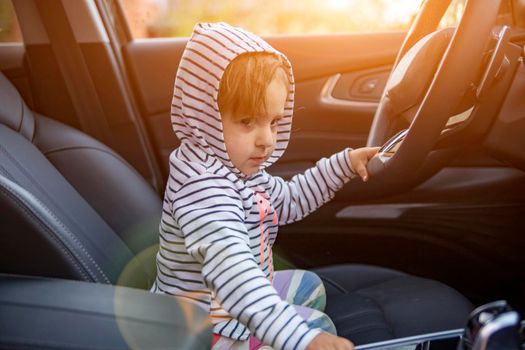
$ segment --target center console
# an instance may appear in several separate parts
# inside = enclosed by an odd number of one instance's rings
[[[356,346],[356,350],[388,349],[403,350],[525,350],[525,321],[520,321],[520,315],[515,311],[504,301],[496,301],[476,308],[470,315],[465,328],[413,336]]]

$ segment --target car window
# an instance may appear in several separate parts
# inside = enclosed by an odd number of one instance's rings
[[[464,10],[466,2],[466,0],[452,0],[447,10],[445,15],[441,19],[439,27],[442,28],[457,26],[460,20]]]
[[[127,17],[130,28],[134,38],[170,37],[182,37],[189,36],[195,23],[224,21],[236,26],[240,26],[260,35],[289,34],[317,34],[349,32],[391,31],[406,30],[420,5],[419,0],[328,0],[324,1],[314,0],[247,0],[243,1],[233,0],[119,0]]]
[[[22,38],[21,33],[16,16],[13,9],[11,0],[0,0],[0,43],[13,42],[22,42]]]

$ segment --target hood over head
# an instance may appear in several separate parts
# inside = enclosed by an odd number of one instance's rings
[[[218,104],[218,95],[221,79],[227,67],[235,58],[244,53],[263,52],[273,53],[282,57],[289,76],[290,86],[283,117],[278,124],[277,131],[278,137],[275,149],[267,161],[261,165],[261,169],[268,167],[280,158],[287,147],[290,135],[293,111],[294,83],[291,65],[285,55],[276,50],[263,40],[255,35],[240,28],[233,27],[225,23],[199,23],[194,28],[192,35],[187,44],[180,62],[176,77],[171,110],[171,119],[174,130],[181,143],[191,148],[196,147],[219,160],[231,171],[240,177],[247,177],[232,164],[227,153],[224,141],[222,124]]]

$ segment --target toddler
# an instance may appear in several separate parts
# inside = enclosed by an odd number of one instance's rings
[[[213,24],[201,23],[196,26],[183,54],[177,73],[172,104],[172,125],[182,144],[170,154],[170,172],[165,194],[160,231],[160,247],[157,257],[157,278],[151,291],[180,297],[203,306],[210,314],[214,327],[213,349],[255,349],[267,346],[278,349],[353,349],[352,342],[335,336],[335,327],[323,310],[325,303],[324,288],[320,279],[312,272],[294,270],[273,272],[272,249],[279,226],[300,220],[331,199],[337,190],[357,174],[367,181],[366,163],[377,152],[377,148],[347,149],[318,161],[316,166],[288,181],[269,175],[265,169],[279,159],[287,147],[291,130],[294,94],[294,81],[291,66],[287,58],[260,38],[244,30],[221,23]]]

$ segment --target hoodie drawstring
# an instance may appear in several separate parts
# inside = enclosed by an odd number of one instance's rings
[[[259,231],[260,229],[260,264],[262,269],[266,260],[264,252],[264,247],[267,246],[268,248],[268,254],[269,262],[268,260],[269,272],[269,280],[272,281],[273,277],[273,260],[271,248],[269,245],[269,233],[268,229],[265,236],[264,221],[269,213],[271,209],[270,204],[264,193],[256,193],[255,196],[259,212],[260,220]],[[272,221],[273,224],[277,224],[278,221],[276,212],[273,210]]]

